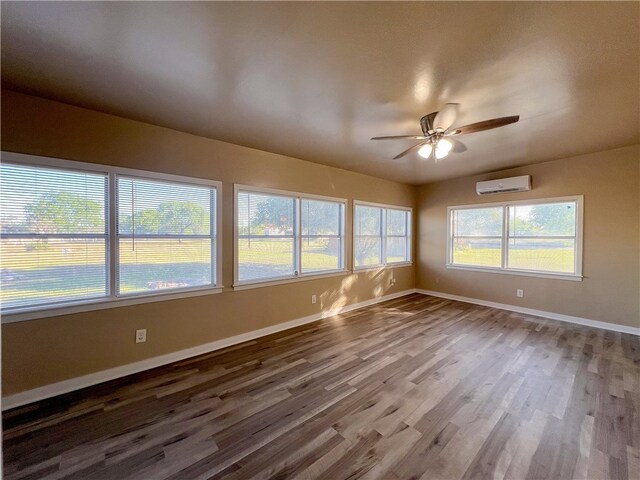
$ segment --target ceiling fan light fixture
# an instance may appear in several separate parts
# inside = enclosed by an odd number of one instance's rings
[[[450,152],[453,146],[453,145],[449,140],[445,139],[440,139],[436,146],[436,159],[441,159],[447,157]]]
[[[426,159],[429,158],[432,152],[432,145],[428,143],[424,145],[418,150],[418,154],[422,157]]]

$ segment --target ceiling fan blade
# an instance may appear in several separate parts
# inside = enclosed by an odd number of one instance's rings
[[[496,118],[475,123],[453,129],[446,134],[448,135],[462,135],[496,128],[518,122],[520,116],[516,115],[517,116],[511,116]]]
[[[421,142],[417,144],[416,144],[402,152],[394,157],[392,158],[395,160],[399,159],[403,157],[411,152],[415,149],[416,149],[428,142]]]
[[[433,130],[444,132],[454,123],[456,119],[458,114],[459,104],[455,103],[448,103],[438,112],[433,121]]]
[[[405,139],[414,139],[423,140],[428,138],[422,135],[403,135],[401,136],[390,136],[372,137],[371,140],[386,140]]]

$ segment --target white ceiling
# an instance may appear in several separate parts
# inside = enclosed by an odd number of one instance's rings
[[[4,87],[195,134],[413,184],[516,166],[640,143],[640,3],[591,2],[433,3],[360,2],[348,3],[44,2],[2,2],[2,81]],[[394,162],[391,157],[410,146],[412,141],[372,142],[370,136],[420,133],[418,121],[422,115],[439,109],[446,102],[462,103],[458,125],[506,115],[521,115],[520,123],[462,137],[469,151],[452,155],[436,164],[413,154]]]

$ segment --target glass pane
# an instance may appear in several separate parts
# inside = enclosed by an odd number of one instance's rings
[[[135,239],[128,238],[119,240],[119,293],[123,294],[142,293],[150,293],[158,290],[195,287],[203,286],[212,284],[212,264],[211,260],[212,242],[208,239]]]
[[[210,230],[212,198],[215,189],[178,183],[172,183],[142,179],[134,179],[126,177],[118,177],[117,183],[118,189],[118,233],[123,234],[130,234],[134,233],[140,235],[163,234],[187,236],[192,235],[210,235]]]
[[[466,239],[454,239],[452,260],[454,264],[463,265],[480,266],[501,267],[501,239],[495,239],[479,238],[475,239],[464,238]]]
[[[453,223],[453,230],[454,236],[502,236],[503,207],[489,207],[487,208],[479,208],[455,210],[452,217]]]
[[[341,204],[334,202],[312,200],[302,199],[301,204],[302,226],[302,235],[340,235]]]
[[[59,169],[17,165],[2,163],[0,167],[0,204],[2,208],[0,216],[1,233],[78,234],[105,234],[105,200],[107,180],[106,175]]]
[[[516,239],[514,238],[509,240],[508,247],[508,268],[554,272],[571,273],[575,273],[575,240],[556,239],[552,238],[528,239]]]
[[[354,254],[355,258],[355,266],[378,265],[382,263],[381,254],[381,239],[378,237],[356,237],[355,242],[355,250]]]
[[[239,235],[293,235],[294,223],[295,201],[294,197],[288,197],[248,192],[238,192],[238,199],[237,226]]]
[[[387,235],[399,235],[403,236],[406,235],[406,230],[407,218],[408,212],[399,210],[387,209],[386,226],[387,231]]]
[[[301,264],[302,272],[306,273],[319,271],[336,270],[341,268],[340,259],[341,239],[336,237],[302,237],[302,247]]]
[[[294,242],[292,238],[255,238],[251,239],[241,238],[238,241],[239,280],[244,281],[291,276],[294,274]]]
[[[381,208],[356,205],[355,208],[355,218],[354,235],[381,235],[381,214],[382,210]]]
[[[407,250],[407,241],[405,237],[388,237],[386,240],[386,263],[390,263],[403,262],[408,261]]]
[[[7,239],[0,240],[0,259],[2,266],[0,272],[0,299],[3,308],[33,306],[56,302],[71,301],[105,296],[107,292],[105,264],[105,239]]]
[[[513,206],[509,207],[509,232],[510,236],[575,236],[576,218],[576,202],[568,202],[518,206]]]

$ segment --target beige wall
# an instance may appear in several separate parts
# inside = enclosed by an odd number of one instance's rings
[[[223,293],[83,313],[2,325],[2,361],[3,395],[10,394],[202,344],[316,313],[328,309],[416,287],[626,325],[640,325],[640,147],[636,146],[488,174],[435,183],[416,188],[310,162],[233,145],[7,91],[2,91],[2,150],[11,151],[213,179],[223,181]],[[233,183],[238,183],[325,195],[417,207],[418,266],[400,268],[233,292]],[[576,282],[445,269],[447,205],[570,195],[585,195],[583,282]],[[475,193],[476,181],[525,174],[532,174],[534,187],[531,192],[479,198]],[[136,328],[148,329],[148,343],[135,345],[133,338]],[[515,288],[525,289],[525,298],[516,298]],[[310,304],[311,293],[320,296],[317,305]],[[347,241],[347,259],[350,265],[351,244]],[[391,274],[398,280],[395,286],[388,284]],[[347,221],[348,239],[351,235],[351,224]]]
[[[414,187],[279,155],[251,149],[3,90],[2,95],[2,150],[219,180],[223,182],[222,243],[224,292],[219,294],[144,304],[2,325],[2,392],[6,395],[183,349],[306,316],[327,309],[413,288],[415,284],[413,266],[240,291],[234,291],[230,286],[233,280],[233,184],[237,183],[414,207],[416,195]],[[134,330],[146,327],[148,339],[144,344],[134,344]],[[317,294],[320,300],[314,306],[310,302],[310,294]],[[347,234],[351,238],[350,205],[348,211]],[[347,241],[347,260],[350,268],[351,244]],[[390,286],[390,275],[395,275],[396,285]]]
[[[418,197],[418,249],[419,261],[416,274],[418,288],[458,295],[629,326],[640,326],[640,145],[481,175],[428,184],[420,187]],[[564,196],[584,194],[584,230],[583,273],[583,282],[446,269],[447,206],[456,205]],[[533,189],[527,192],[480,197],[475,194],[475,182],[519,175],[532,175]],[[525,294],[523,298],[516,297],[516,288],[523,288]]]

